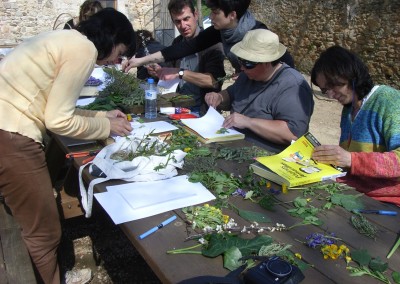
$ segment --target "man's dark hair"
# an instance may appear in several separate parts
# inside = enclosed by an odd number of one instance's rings
[[[125,15],[112,8],[104,8],[89,18],[89,19],[78,24],[77,30],[86,36],[95,46],[98,52],[98,60],[101,60],[109,56],[115,46],[121,43],[128,47],[127,56],[132,56],[135,52],[136,48],[135,37],[135,33],[132,25]]]
[[[181,13],[182,9],[188,6],[193,14],[195,13],[195,7],[193,1],[189,0],[170,0],[168,4],[168,9],[170,13],[177,14]]]
[[[368,68],[356,54],[340,46],[332,46],[321,53],[314,65],[311,72],[311,81],[313,84],[318,86],[316,82],[316,78],[318,74],[323,74],[327,81],[328,82],[333,85],[341,78],[347,80],[348,85],[351,86],[357,95],[358,99],[364,98],[370,91],[373,87],[373,81],[369,73]]]
[[[219,9],[223,11],[225,16],[228,16],[229,12],[235,11],[237,15],[237,19],[239,20],[245,13],[250,5],[251,0],[207,0],[206,3],[207,7],[211,9]]]

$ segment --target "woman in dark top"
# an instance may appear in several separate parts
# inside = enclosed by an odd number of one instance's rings
[[[250,30],[257,29],[268,29],[264,24],[256,20],[251,12],[248,10],[251,0],[208,0],[207,5],[212,11],[210,15],[213,25],[203,31],[195,38],[172,47],[168,47],[151,55],[140,58],[132,58],[123,64],[127,72],[130,68],[144,65],[150,63],[156,63],[175,60],[200,51],[205,49],[217,43],[222,42],[225,54],[235,69],[236,74],[240,72],[240,66],[235,55],[230,52],[232,46],[243,39],[244,35]],[[289,65],[294,68],[294,62],[292,56],[287,52],[279,59]]]

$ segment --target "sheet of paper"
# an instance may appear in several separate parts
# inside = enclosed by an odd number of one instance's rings
[[[224,117],[217,111],[214,108],[210,107],[207,112],[204,116],[197,119],[181,119],[181,122],[188,126],[188,127],[192,129],[205,138],[211,138],[215,137],[232,135],[237,134],[241,133],[233,129],[227,129],[228,132],[220,134],[216,132],[221,129],[224,121]]]
[[[151,132],[155,134],[165,132],[176,130],[178,129],[177,127],[168,122],[164,121],[157,121],[145,123],[141,123],[136,121],[132,122],[131,121],[131,125],[133,129],[134,130],[130,133],[137,135],[135,136],[144,136],[150,134]]]
[[[190,183],[187,176],[183,175],[160,181],[146,182],[138,182],[112,186],[107,186],[107,192],[94,194],[97,200],[109,215],[115,224],[119,224],[151,216],[172,210],[202,203],[215,199],[215,196],[200,183]]]
[[[85,106],[93,102],[96,99],[93,97],[91,98],[86,98],[78,99],[76,105],[77,106]]]
[[[179,84],[180,80],[178,77],[177,79],[171,80],[160,80],[159,79],[157,87],[158,86],[161,93],[162,94],[166,94],[176,92],[177,88]]]

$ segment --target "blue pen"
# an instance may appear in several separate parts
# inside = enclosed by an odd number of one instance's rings
[[[385,215],[392,216],[396,216],[397,214],[397,212],[395,211],[377,210],[371,210],[355,209],[357,210],[353,210],[357,213],[374,214]]]
[[[162,222],[162,223],[157,226],[156,226],[144,233],[139,236],[139,239],[143,239],[153,233],[170,223],[174,221],[177,218],[175,214],[174,216],[173,216]]]

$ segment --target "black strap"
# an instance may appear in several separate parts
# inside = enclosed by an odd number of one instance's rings
[[[269,80],[264,88],[248,103],[240,112],[240,114],[243,114],[249,107],[259,95],[261,95],[271,84],[283,71],[285,69],[290,67],[284,66],[282,66],[278,72],[274,74],[274,76]]]

